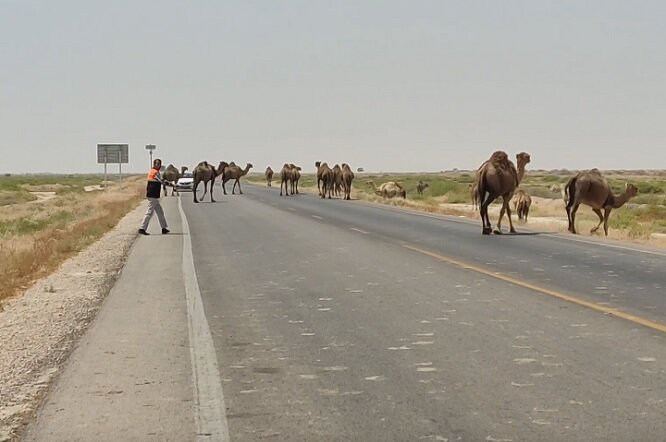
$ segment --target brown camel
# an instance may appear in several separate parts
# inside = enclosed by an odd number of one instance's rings
[[[514,207],[518,215],[519,221],[524,219],[526,223],[532,201],[531,197],[526,191],[522,189],[518,189],[515,194],[513,199]]]
[[[354,174],[350,166],[346,163],[342,163],[341,172],[341,176],[342,186],[344,194],[344,200],[350,200],[351,190],[354,177]]]
[[[333,195],[335,196],[339,196],[339,195],[342,190],[342,169],[340,165],[336,163],[332,169],[333,173]]]
[[[610,214],[613,209],[622,207],[628,200],[637,195],[638,189],[633,184],[627,183],[625,187],[625,191],[619,195],[614,195],[611,190],[606,180],[598,169],[592,169],[592,170],[581,172],[569,180],[566,185],[565,190],[566,211],[568,216],[569,224],[568,230],[573,233],[577,233],[575,227],[575,217],[580,204],[589,205],[599,218],[599,222],[597,226],[591,229],[590,233],[596,233],[603,222],[605,235],[608,236],[608,223]],[[604,210],[603,216],[601,210]]]
[[[267,180],[267,185],[268,187],[272,187],[272,180],[274,172],[270,166],[266,167],[265,176]]]
[[[215,202],[213,195],[214,182],[218,175],[223,174],[224,170],[228,165],[225,161],[221,161],[217,169],[206,161],[202,161],[196,166],[193,172],[193,199],[194,203],[198,203],[197,194],[197,188],[200,182],[204,181],[204,193],[202,196],[202,200],[203,200],[208,190],[208,182],[210,182],[210,198],[211,202]]]
[[[297,194],[299,194],[298,186],[300,178],[301,178],[301,172],[302,168],[293,164],[289,164],[289,165],[291,169],[291,193],[292,195]]]
[[[173,164],[169,164],[162,175],[163,183],[164,196],[167,196],[167,182],[171,183],[172,193],[171,195],[174,196],[174,191],[177,195],[178,192],[175,186],[178,180],[181,175],[177,168]]]
[[[423,192],[429,187],[428,183],[426,183],[421,180],[419,180],[419,182],[417,184],[416,189],[419,196],[422,196]]]
[[[406,199],[406,192],[399,183],[394,181],[390,181],[382,183],[378,188],[373,181],[366,182],[370,185],[375,193],[376,194],[385,198],[392,198],[397,196]]]
[[[323,169],[321,169],[322,162],[321,164],[320,160],[315,162],[316,172],[318,192],[319,193],[317,194],[321,196],[321,185]]]
[[[240,183],[240,178],[248,173],[253,166],[251,163],[247,163],[245,169],[242,169],[234,163],[232,162],[224,169],[224,173],[222,181],[222,186],[224,194],[227,195],[226,188],[225,186],[227,181],[231,180],[235,180],[232,189],[232,195],[235,194],[236,185],[238,185],[240,195],[243,194]]]
[[[317,168],[317,180],[319,192],[322,199],[326,198],[326,194],[328,191],[328,198],[331,199],[334,186],[334,176],[333,171],[326,163],[322,163],[318,161],[314,164]]]
[[[504,151],[495,151],[490,159],[482,164],[477,171],[476,183],[478,188],[477,195],[483,227],[482,234],[491,234],[492,228],[488,214],[488,206],[500,196],[504,199],[495,233],[501,235],[501,222],[505,212],[508,216],[511,233],[516,233],[512,223],[510,204],[513,193],[523,178],[525,171],[525,167],[531,159],[529,154],[522,152],[516,155],[518,171]]]
[[[282,168],[280,174],[281,175],[280,196],[283,196],[282,190],[283,184],[284,186],[286,196],[289,196],[289,186],[292,180],[292,169],[289,164],[285,163]]]
[[[478,209],[478,186],[476,182],[472,182],[474,183],[469,184],[468,188],[469,190],[470,196],[472,203],[472,209],[474,210]]]

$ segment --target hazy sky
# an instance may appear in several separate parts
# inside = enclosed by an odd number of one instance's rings
[[[666,168],[666,1],[496,1],[340,0],[130,1],[0,0],[0,172],[93,172],[103,170],[96,162],[96,143],[130,143],[130,171],[145,171],[149,163],[145,145],[153,143],[166,164],[192,165],[202,160],[252,162],[256,172],[291,161],[311,172],[314,161],[344,162],[373,171],[433,171],[455,168],[472,169],[499,148],[513,156],[522,150],[532,154],[531,168]]]

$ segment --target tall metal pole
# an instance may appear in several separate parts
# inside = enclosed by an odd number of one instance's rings
[[[107,182],[106,184],[107,178],[107,154],[105,150],[104,157],[104,190],[106,190],[106,188]]]
[[[149,144],[145,146],[147,151],[149,151],[150,159],[150,166],[152,169],[153,161],[153,151],[156,147],[155,145]]]

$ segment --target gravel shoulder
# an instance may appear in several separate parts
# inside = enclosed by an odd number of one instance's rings
[[[0,441],[16,440],[20,430],[36,410],[61,366],[99,310],[120,272],[136,237],[136,226],[145,208],[142,203],[121,219],[114,229],[83,251],[66,261],[52,274],[37,282],[22,295],[4,302],[0,317],[0,418]]]

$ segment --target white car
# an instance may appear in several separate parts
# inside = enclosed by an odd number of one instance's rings
[[[179,178],[176,184],[176,189],[179,191],[192,191],[193,189],[193,174],[190,172],[186,172],[183,176]]]

